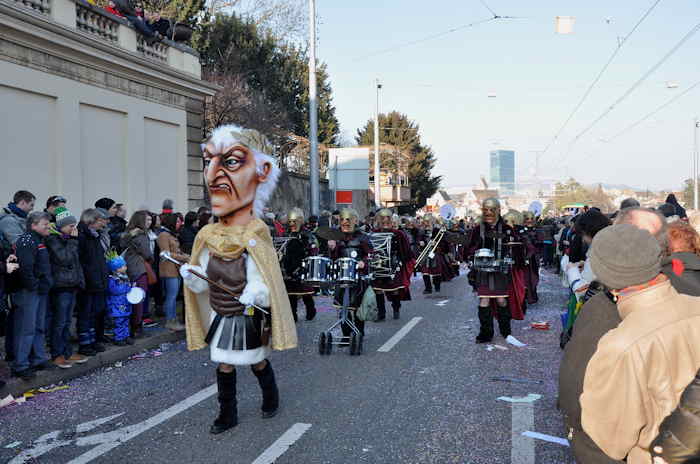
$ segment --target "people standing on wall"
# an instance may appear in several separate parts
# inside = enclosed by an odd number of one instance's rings
[[[14,308],[13,319],[13,347],[14,361],[12,365],[13,375],[27,381],[35,377],[35,371],[54,367],[49,362],[45,351],[46,315],[49,291],[53,284],[52,280],[50,259],[44,241],[50,232],[49,223],[50,216],[43,212],[32,212],[26,218],[26,232],[19,237],[15,244],[20,277],[19,289],[11,296]]]
[[[14,245],[18,238],[26,232],[26,220],[27,216],[34,208],[36,198],[34,194],[24,190],[20,190],[15,193],[12,201],[0,211],[0,232],[11,245]]]
[[[130,337],[140,338],[144,335],[142,329],[145,319],[145,310],[147,305],[149,286],[149,273],[152,282],[157,281],[153,269],[153,256],[148,235],[152,221],[151,215],[146,211],[137,211],[131,217],[125,232],[121,237],[121,244],[124,250],[123,254],[127,265],[127,274],[132,285],[140,288],[147,294],[143,302],[133,305],[130,315]],[[149,317],[149,326],[157,325]]]
[[[104,257],[106,251],[103,246],[100,231],[105,228],[106,222],[103,214],[97,209],[87,209],[82,213],[78,227],[79,253],[85,279],[85,290],[81,294],[77,323],[79,344],[79,353],[88,356],[93,356],[97,353],[106,350],[101,342],[104,338],[105,294],[107,287],[108,268]]]
[[[161,257],[159,266],[162,285],[164,296],[164,306],[166,321],[165,327],[171,330],[177,331],[184,330],[184,326],[177,320],[176,302],[180,287],[180,277],[178,268],[175,264]],[[160,249],[159,255],[168,252],[173,259],[182,262],[189,262],[189,255],[182,252],[176,235],[182,224],[176,214],[164,214],[161,220],[162,224],[161,228],[161,232],[158,237],[158,245]]]
[[[78,291],[85,288],[85,279],[80,261],[77,222],[76,218],[65,207],[59,207],[54,210],[56,221],[56,231],[47,237],[46,242],[51,264],[54,284],[50,296],[52,316],[50,330],[50,344],[52,361],[58,368],[70,368],[73,364],[86,362],[88,358],[80,354],[74,354],[70,339],[70,329]]]

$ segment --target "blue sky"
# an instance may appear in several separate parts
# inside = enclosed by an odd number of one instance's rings
[[[488,151],[497,148],[515,149],[518,176],[533,174],[535,151],[545,148],[618,44],[617,36],[625,36],[655,0],[540,0],[484,0],[499,15],[521,16],[525,19],[493,21],[369,58],[365,55],[492,16],[479,0],[435,0],[431,2],[412,0],[318,0],[319,59],[328,64],[337,112],[344,135],[350,138],[374,113],[374,78],[382,82],[381,111],[399,110],[420,124],[422,140],[433,147],[438,157],[436,173],[444,176],[443,187],[477,183],[480,175],[488,175]],[[561,137],[541,159],[541,176],[558,178],[568,175],[585,182],[623,183],[642,188],[677,188],[690,176],[694,117],[700,115],[700,86],[654,117],[610,143],[602,142],[700,79],[700,31],[695,35],[623,102],[567,150],[570,142],[659,60],[700,21],[700,3],[687,0],[662,0],[627,42]],[[574,34],[555,35],[555,16],[575,16]],[[667,89],[666,81],[678,82],[677,89]]]

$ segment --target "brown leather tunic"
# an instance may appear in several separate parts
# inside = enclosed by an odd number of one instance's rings
[[[246,275],[246,261],[245,254],[236,259],[229,261],[212,255],[207,266],[207,274],[209,278],[225,287],[233,292],[236,296],[240,296],[247,282]],[[241,314],[246,307],[236,300],[230,295],[222,290],[214,286],[210,286],[210,304],[213,310],[218,314],[225,317],[227,316]]]

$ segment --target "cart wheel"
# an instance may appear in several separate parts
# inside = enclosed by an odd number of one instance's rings
[[[350,340],[349,353],[351,356],[355,356],[357,349],[357,341],[356,334],[352,332]]]
[[[332,353],[333,339],[331,332],[327,332],[326,337],[326,343],[325,350],[326,354],[330,355]]]
[[[357,336],[356,355],[361,355],[363,350],[363,343],[364,335],[360,334]]]
[[[322,355],[326,354],[326,350],[327,342],[326,333],[322,332],[319,336],[319,354]]]

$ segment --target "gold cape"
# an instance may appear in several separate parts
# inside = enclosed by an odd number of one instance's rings
[[[271,334],[271,347],[275,350],[285,350],[297,347],[297,333],[274,245],[267,225],[261,220],[257,218],[245,226],[225,226],[221,223],[211,224],[202,228],[196,236],[191,255],[190,264],[199,266],[202,250],[206,247],[211,255],[226,259],[234,259],[246,252],[252,257],[270,292]],[[185,302],[187,344],[189,350],[196,350],[206,347],[205,339],[209,326],[211,308],[206,298],[206,304],[185,286],[184,290]]]

